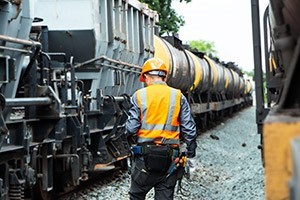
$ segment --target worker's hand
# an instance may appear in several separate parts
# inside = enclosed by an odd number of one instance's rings
[[[193,175],[193,171],[194,172],[196,168],[197,160],[194,158],[187,158],[187,165],[185,169],[186,174],[185,175],[187,179],[192,179]]]
[[[187,158],[186,161],[186,165],[184,169],[184,176],[188,179],[192,179],[193,175],[192,177],[194,170],[195,172],[197,161],[195,158]]]
[[[194,158],[186,158],[186,165],[184,167],[184,175],[187,179],[191,179],[192,177],[192,172],[194,172],[195,171],[196,161]]]
[[[195,158],[187,158],[187,165],[189,166],[191,173],[193,169],[193,171],[194,171],[196,167],[197,161]]]
[[[182,156],[175,158],[174,162],[176,163],[176,167],[185,167],[186,165],[186,160],[187,160],[186,156]]]

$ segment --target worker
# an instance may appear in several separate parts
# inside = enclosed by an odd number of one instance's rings
[[[190,108],[186,97],[178,90],[168,86],[166,82],[168,71],[163,61],[157,58],[151,58],[144,63],[140,77],[140,81],[145,83],[146,87],[136,91],[131,98],[131,105],[125,127],[128,135],[132,135],[136,134],[136,145],[132,146],[133,157],[131,171],[131,184],[129,194],[131,200],[144,199],[149,191],[154,187],[155,195],[155,200],[166,200],[174,198],[174,190],[178,176],[176,168],[172,168],[175,158],[179,156],[180,142],[180,138],[184,138],[186,145],[185,153],[188,161],[195,156],[195,151],[197,146],[196,141],[196,126],[190,112]]]

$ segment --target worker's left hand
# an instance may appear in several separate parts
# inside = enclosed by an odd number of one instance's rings
[[[185,171],[184,176],[188,179],[192,178],[193,174],[194,170],[195,172],[196,162],[197,162],[196,159],[192,158],[187,158],[186,163],[186,165],[184,171]]]
[[[190,170],[190,172],[191,172],[195,171],[196,167],[197,161],[195,158],[187,158],[187,164]]]

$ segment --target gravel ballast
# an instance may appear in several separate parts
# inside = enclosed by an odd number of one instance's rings
[[[190,180],[183,178],[182,185],[186,191],[184,195],[176,193],[174,200],[181,199],[226,200],[261,200],[265,199],[264,190],[264,175],[260,151],[257,146],[260,144],[260,136],[257,132],[255,120],[255,107],[249,107],[236,114],[231,118],[222,123],[218,126],[204,133],[201,133],[197,139],[197,154],[195,158],[196,162],[196,166],[192,170]],[[101,182],[97,184],[92,188],[73,195],[70,199],[84,199],[103,200],[110,199],[114,200],[130,199],[128,194],[130,183],[130,175],[126,172],[120,171],[115,174],[111,181],[103,183]],[[153,199],[154,194],[152,189],[148,194],[146,199]]]

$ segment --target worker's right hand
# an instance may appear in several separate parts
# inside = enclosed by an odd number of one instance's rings
[[[196,167],[197,161],[195,158],[187,158],[187,165],[189,166],[190,170],[190,171],[194,171]]]
[[[184,167],[184,175],[187,179],[191,179],[192,177],[192,172],[196,171],[195,170],[196,163],[195,159],[191,158],[186,158],[186,165],[182,167]]]
[[[192,179],[193,175],[193,173],[196,169],[197,161],[195,158],[187,158],[187,165],[185,171],[186,172],[186,176],[188,179]]]

